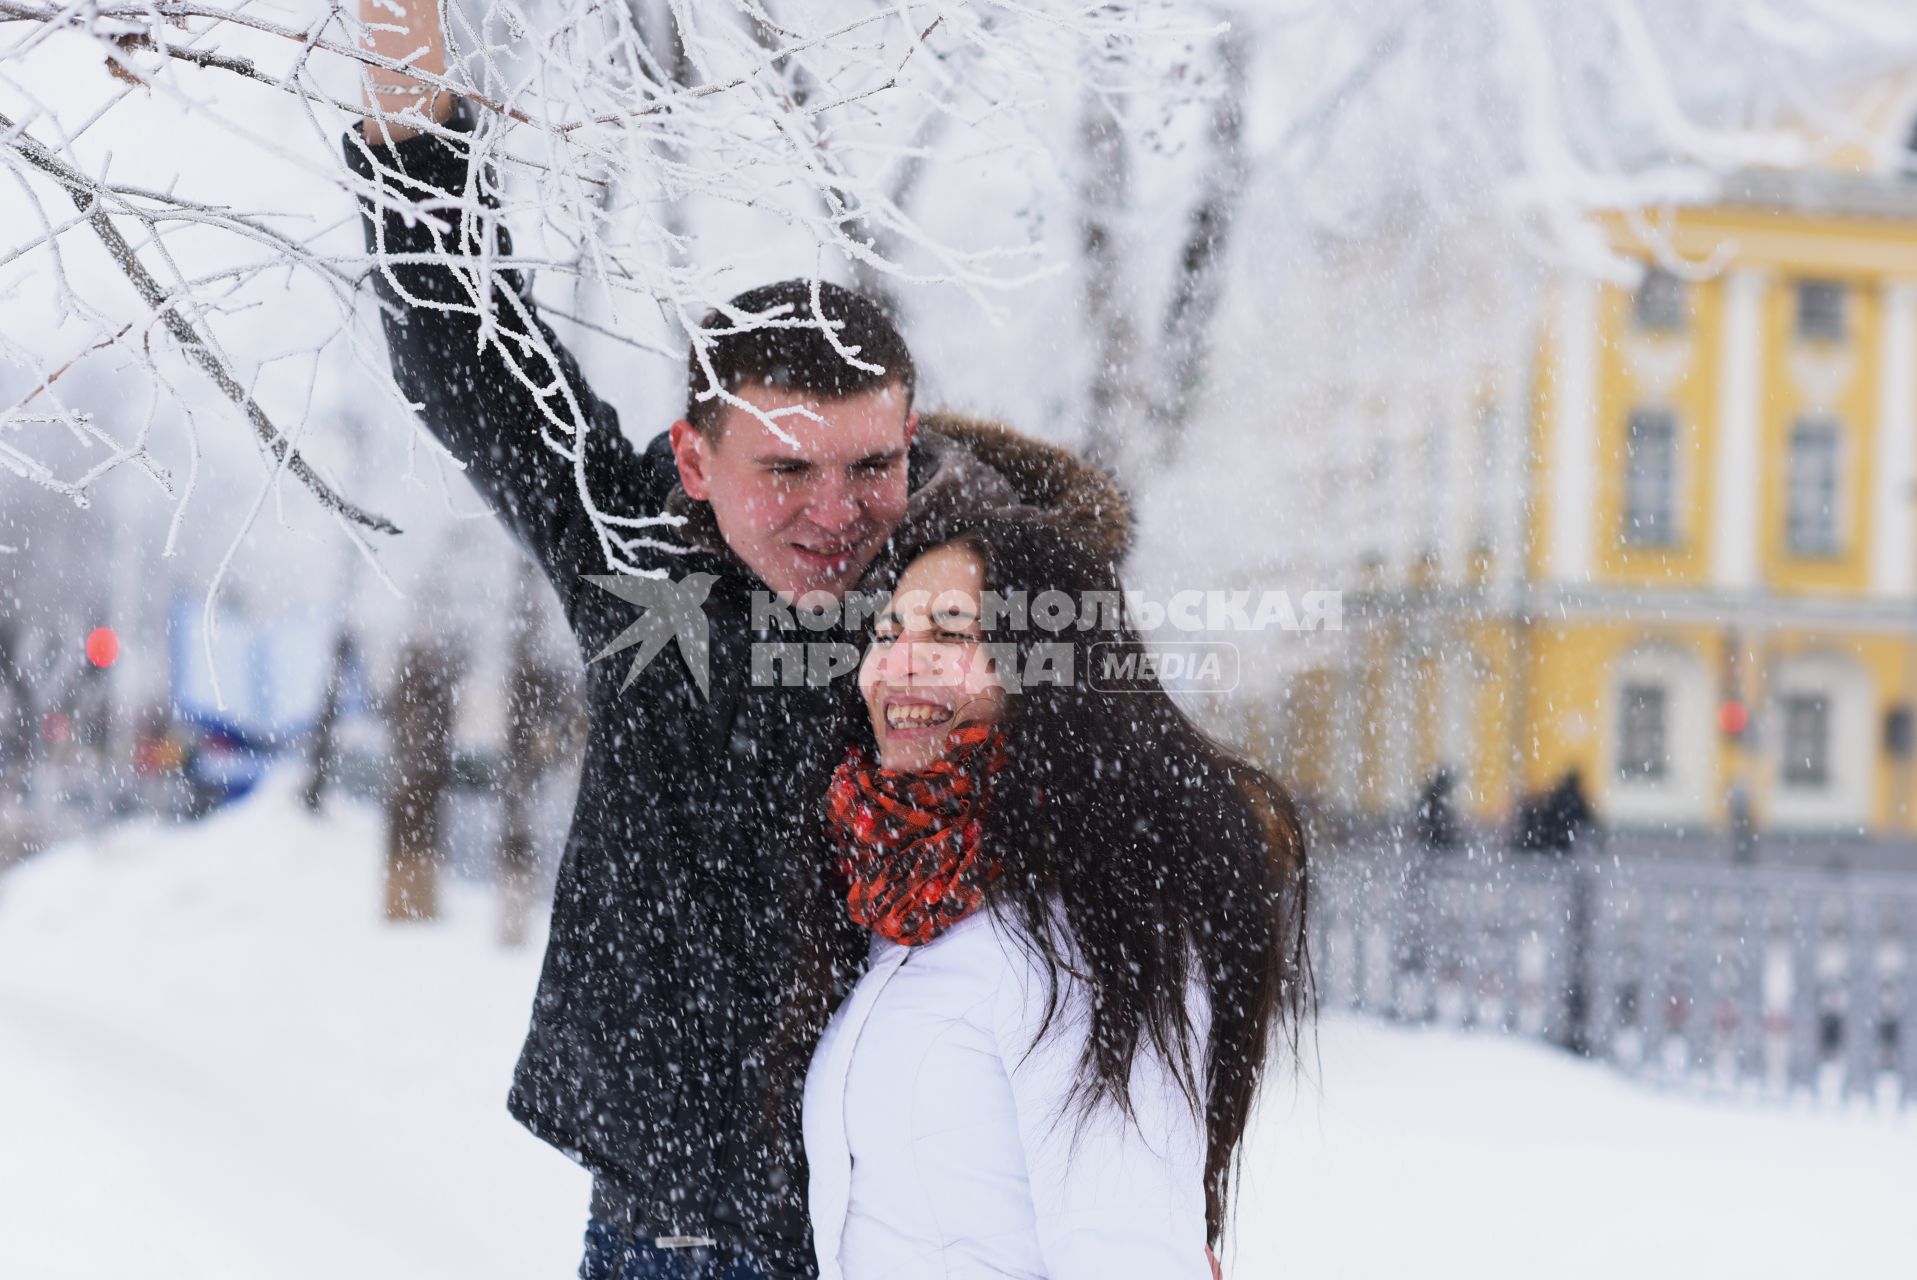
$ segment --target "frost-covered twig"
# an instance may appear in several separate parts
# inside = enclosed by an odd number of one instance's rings
[[[342,252],[334,210],[302,227],[287,218],[308,209],[213,195],[189,182],[109,182],[96,138],[141,100],[161,104],[217,145],[310,175],[384,210],[445,219],[450,231],[431,264],[454,267],[465,294],[458,302],[407,300],[472,312],[481,351],[530,392],[539,417],[523,427],[570,466],[610,568],[627,567],[661,522],[657,512],[607,510],[585,489],[586,425],[574,388],[551,383],[557,361],[516,282],[536,278],[542,297],[558,282],[594,294],[593,319],[579,326],[633,349],[664,354],[685,340],[710,381],[703,317],[742,287],[732,240],[711,233],[709,210],[760,228],[752,238],[784,241],[819,274],[846,276],[891,301],[914,287],[955,289],[990,311],[994,295],[1055,271],[1035,234],[989,242],[932,231],[911,208],[926,173],[978,157],[1042,156],[1047,104],[1075,89],[1096,43],[1095,92],[1152,84],[1200,32],[1171,0],[1136,0],[1122,16],[1071,0],[976,5],[963,0],[766,1],[506,0],[438,7],[452,58],[425,61],[402,6],[367,11],[337,0],[298,18],[206,0],[0,1],[0,95],[20,103],[0,141],[0,161],[51,180],[82,212],[49,216],[29,189],[22,234],[0,239],[0,271],[30,270],[55,315],[99,330],[39,352],[49,367],[112,358],[173,406],[165,430],[185,429],[189,456],[168,542],[174,542],[203,460],[200,405],[160,364],[169,351],[202,371],[246,415],[274,461],[329,507],[372,528],[391,528],[319,478],[291,442],[318,409],[314,378],[340,352],[371,374],[370,399],[401,405],[355,300],[372,271],[413,265],[414,255]],[[431,133],[470,156],[466,180],[415,204],[347,172],[333,138],[361,107],[345,91],[358,80],[379,134]],[[28,58],[89,41],[117,83],[83,110],[45,99],[12,73]],[[291,286],[322,304],[299,338],[263,352],[258,329],[236,318]],[[84,222],[148,311],[129,319],[73,243]],[[421,94],[458,94],[478,109],[479,128],[463,134],[422,113]],[[151,425],[86,470],[88,480],[129,459],[157,467]],[[44,464],[28,467],[16,432],[7,462],[46,484],[73,488]],[[727,316],[727,325],[805,323],[816,317]],[[304,380],[276,379],[266,395],[257,390],[275,364],[301,367]],[[514,251],[498,252],[493,227],[512,226]],[[724,387],[693,389],[758,413]],[[265,94],[291,107],[256,111]]]
[[[251,395],[238,383],[227,366],[178,311],[177,300],[160,287],[110,219],[93,184],[16,127],[6,116],[0,113],[0,129],[12,135],[12,149],[51,177],[64,189],[87,220],[116,264],[187,356],[242,411],[272,455],[326,507],[359,524],[381,532],[398,533],[398,527],[384,517],[366,511],[336,492],[292,447]]]

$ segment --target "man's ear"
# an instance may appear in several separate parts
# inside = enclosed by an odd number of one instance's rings
[[[904,426],[904,443],[909,447],[914,438],[919,426],[919,416],[917,411],[909,413]]]
[[[710,496],[710,480],[707,463],[708,442],[703,434],[686,419],[679,419],[672,424],[669,431],[669,442],[677,464],[683,488],[691,499],[708,502]]]

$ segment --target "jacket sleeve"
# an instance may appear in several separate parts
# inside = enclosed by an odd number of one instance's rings
[[[1203,1181],[1206,1140],[1202,1111],[1191,1108],[1161,1056],[1141,1048],[1130,1081],[1135,1120],[1105,1101],[1088,1117],[1069,1096],[1089,1030],[1089,999],[1081,983],[1062,986],[1060,1011],[1035,1047],[1033,1042],[1045,1015],[1046,983],[1043,971],[1019,958],[998,1002],[998,1039],[1012,1089],[1034,1203],[1039,1244],[1050,1280],[1210,1280]],[[1206,1024],[1202,992],[1194,994],[1193,1022],[1202,1045]]]
[[[586,491],[601,514],[628,520],[660,512],[676,474],[662,450],[643,455],[622,435],[616,412],[589,389],[575,360],[535,310],[529,285],[517,270],[496,268],[489,260],[513,252],[488,183],[473,181],[466,147],[425,132],[390,146],[368,144],[355,126],[342,140],[348,167],[364,182],[359,195],[375,290],[386,303],[381,314],[395,381],[433,435],[466,467],[469,479],[569,602],[576,573],[609,571],[580,492],[574,457],[575,430],[584,429]],[[447,128],[463,134],[473,128],[472,108],[461,99]],[[645,532],[615,525],[623,535]]]

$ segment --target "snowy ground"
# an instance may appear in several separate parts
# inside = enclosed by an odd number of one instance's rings
[[[202,826],[169,831],[138,827],[46,854],[0,879],[0,1275],[15,1280],[85,1277],[507,1279],[571,1275],[584,1214],[585,1177],[509,1121],[502,1101],[536,974],[537,949],[507,954],[492,946],[490,901],[455,890],[444,923],[395,929],[377,924],[377,826],[357,808],[316,824],[293,811],[284,785],[272,779],[260,797]],[[1249,1159],[1238,1238],[1225,1255],[1232,1277],[1717,1278],[1909,1276],[1917,1267],[1917,1115],[1705,1101],[1660,1094],[1527,1043],[1388,1029],[1346,1019],[1327,1022],[1307,1082],[1281,1084],[1267,1104]]]

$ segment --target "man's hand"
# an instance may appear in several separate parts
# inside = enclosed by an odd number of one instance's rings
[[[1218,1259],[1208,1245],[1206,1251],[1207,1258],[1210,1265],[1212,1280],[1222,1280],[1222,1268]]]
[[[431,75],[443,76],[446,69],[446,48],[436,0],[360,0],[361,23],[382,28],[366,31],[362,38],[367,51],[402,62]],[[411,138],[418,131],[395,122],[390,118],[415,106],[433,121],[444,122],[454,109],[454,95],[399,71],[368,66],[368,112],[361,126],[368,142],[377,144]]]

